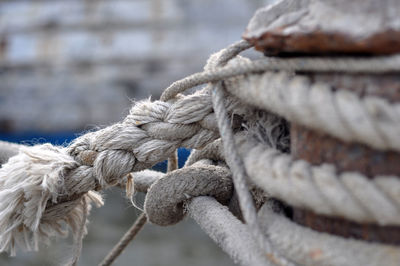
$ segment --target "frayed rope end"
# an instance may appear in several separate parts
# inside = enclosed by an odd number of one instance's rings
[[[66,152],[65,148],[56,147],[48,144],[29,147],[22,147],[17,155],[10,158],[8,162],[0,168],[0,252],[8,252],[14,256],[16,252],[16,246],[28,250],[38,250],[39,243],[49,243],[50,238],[60,236],[66,236],[68,232],[67,227],[69,227],[74,235],[79,231],[80,226],[90,210],[90,202],[100,206],[104,203],[98,193],[91,191],[84,194],[78,199],[62,204],[63,209],[57,208],[57,211],[45,209],[50,202],[57,207],[57,198],[61,195],[65,195],[64,180],[65,171],[76,166],[74,159]],[[82,196],[88,204],[88,208],[82,208]]]

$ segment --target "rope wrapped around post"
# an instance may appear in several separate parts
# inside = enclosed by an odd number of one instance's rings
[[[276,249],[269,230],[260,227],[249,191],[250,180],[268,193],[292,204],[306,207],[325,214],[339,214],[358,221],[374,221],[380,224],[398,224],[400,202],[398,198],[399,184],[392,177],[368,180],[354,173],[350,179],[341,178],[331,186],[324,186],[315,179],[315,175],[325,176],[325,181],[331,182],[334,172],[330,166],[312,167],[303,162],[291,161],[289,156],[276,151],[280,141],[271,132],[286,121],[269,112],[274,112],[289,120],[313,127],[320,127],[328,133],[345,140],[355,140],[379,149],[400,149],[398,134],[398,106],[376,98],[361,99],[348,92],[329,92],[325,84],[313,84],[292,72],[299,71],[337,71],[357,73],[362,72],[381,73],[400,70],[400,57],[334,59],[326,58],[277,59],[269,58],[252,62],[236,55],[251,46],[243,40],[210,57],[204,71],[174,83],[163,94],[160,101],[145,101],[136,103],[123,121],[103,129],[83,135],[67,147],[56,147],[49,144],[19,148],[18,154],[10,158],[0,170],[0,251],[9,251],[14,254],[16,245],[29,249],[37,249],[39,241],[48,241],[49,237],[63,235],[62,227],[64,222],[70,227],[77,239],[85,233],[86,218],[92,202],[102,204],[100,196],[95,192],[122,183],[127,175],[147,168],[173,155],[178,146],[196,149],[189,160],[186,168],[174,171],[160,178],[145,179],[148,183],[140,189],[139,174],[134,180],[134,188],[148,192],[145,208],[151,222],[165,225],[177,222],[183,217],[185,204],[191,204],[189,199],[201,195],[213,195],[222,202],[228,200],[232,194],[232,182],[229,177],[233,174],[233,181],[246,223],[252,227],[247,228],[252,237],[257,239],[257,246],[264,250],[272,264],[293,265],[297,262],[302,263],[296,256],[285,257],[288,247]],[[210,159],[225,159],[232,173],[224,166],[195,164],[197,160]],[[211,83],[202,90],[187,96],[179,94],[185,90],[204,83]],[[247,142],[241,146],[240,138],[243,134],[249,140],[256,140],[264,145],[252,145],[252,141]],[[236,114],[242,119],[236,129],[230,122]],[[307,199],[297,197],[298,191],[311,196]],[[261,118],[255,115],[259,112],[255,107],[265,110]],[[357,116],[342,117],[354,109]],[[341,192],[340,187],[353,188],[350,192]],[[353,203],[345,206],[342,201],[351,198]],[[351,124],[354,120],[361,121],[359,128]],[[334,127],[327,122],[330,118],[336,123]],[[271,116],[278,122],[270,123]],[[158,194],[159,190],[166,191],[164,195]],[[270,174],[266,179],[259,175]],[[239,152],[247,152],[248,156]]]

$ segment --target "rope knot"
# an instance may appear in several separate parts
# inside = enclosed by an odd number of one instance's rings
[[[173,171],[156,181],[147,192],[144,208],[150,222],[163,226],[172,225],[182,220],[185,215],[184,203],[193,197],[202,196],[212,196],[222,203],[227,203],[232,195],[233,188],[230,171],[225,167],[201,164],[201,161],[189,167]]]

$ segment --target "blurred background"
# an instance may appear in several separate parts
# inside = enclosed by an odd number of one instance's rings
[[[199,1],[179,0],[38,0],[34,1],[14,0],[0,0],[0,139],[29,144],[48,142],[64,146],[79,134],[98,126],[103,127],[120,120],[127,114],[132,101],[151,97],[156,100],[165,88],[174,81],[201,70],[209,55],[240,39],[246,26],[256,9],[272,1],[260,0],[203,0]],[[232,261],[188,218],[178,225],[164,228],[147,225],[114,265],[138,265],[142,266],[159,265],[233,265]],[[93,210],[90,218],[89,235],[85,238],[82,256],[79,265],[96,265],[106,254],[129,227],[139,213],[124,197],[124,192],[118,189],[105,190],[106,206]],[[56,240],[50,247],[42,248],[39,253],[20,252],[13,259],[6,254],[0,254],[0,265],[60,265],[71,253],[71,239]],[[183,158],[187,151],[182,151]]]

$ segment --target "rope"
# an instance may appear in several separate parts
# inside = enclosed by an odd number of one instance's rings
[[[271,265],[266,258],[262,249],[255,243],[248,227],[231,214],[229,210],[211,197],[198,196],[187,200],[184,209],[201,227],[224,251],[228,253],[235,262],[244,265],[251,265],[255,266],[262,265]],[[140,191],[147,191],[153,183],[160,179],[165,177],[165,174],[148,170],[134,174],[134,180],[135,190]],[[154,181],[149,183],[149,179]],[[193,186],[197,186],[194,182]],[[145,175],[148,179],[144,178]]]
[[[26,249],[37,249],[39,241],[48,241],[50,236],[63,235],[67,232],[61,228],[61,223],[66,222],[72,230],[73,234],[77,233],[79,226],[76,225],[76,219],[83,217],[79,210],[82,203],[79,199],[84,196],[88,196],[88,205],[92,202],[102,204],[100,198],[93,193],[87,194],[92,190],[98,190],[117,184],[123,180],[128,173],[147,168],[169,157],[179,147],[200,148],[218,137],[217,129],[207,128],[208,124],[201,121],[212,112],[210,94],[199,92],[167,103],[158,101],[154,102],[144,101],[136,104],[124,121],[98,131],[86,134],[78,138],[67,148],[56,147],[49,144],[20,148],[20,153],[9,160],[0,170],[0,228],[3,233],[0,237],[0,251],[9,251],[15,253],[15,243]]]
[[[203,148],[198,150],[195,149],[191,151],[190,155],[187,159],[184,167],[188,167],[196,162],[201,160],[206,159],[217,161],[224,161],[224,157],[221,138],[216,140],[208,144]]]
[[[247,173],[252,181],[267,192],[295,206],[301,206],[323,214],[339,215],[358,221],[372,221],[382,225],[399,223],[400,213],[399,184],[398,177],[380,177],[370,180],[358,173],[336,174],[332,166],[312,166],[302,161],[292,161],[290,157],[277,151],[287,148],[285,121],[270,113],[258,111],[243,102],[274,112],[293,122],[324,131],[346,141],[358,141],[376,148],[400,150],[398,106],[376,97],[360,98],[353,93],[340,90],[334,93],[325,84],[313,83],[303,77],[285,73],[260,73],[268,71],[335,72],[380,74],[400,70],[400,57],[352,58],[316,58],[245,60],[236,55],[251,45],[241,41],[211,56],[203,71],[172,84],[163,94],[160,101],[144,101],[136,103],[123,121],[98,131],[84,134],[66,148],[56,147],[49,144],[18,148],[18,154],[8,159],[12,154],[5,156],[7,161],[0,170],[0,251],[9,251],[14,254],[16,245],[37,251],[39,241],[48,241],[51,236],[64,235],[62,228],[63,221],[70,227],[75,239],[81,241],[86,229],[86,219],[92,203],[102,204],[101,198],[95,191],[114,185],[126,185],[127,195],[133,195],[134,190],[147,192],[145,203],[146,216],[150,222],[161,225],[173,224],[181,220],[188,211],[223,247],[235,259],[244,264],[250,263],[252,258],[242,258],[236,253],[241,243],[232,243],[232,229],[239,228],[237,219],[225,228],[215,227],[219,221],[228,221],[218,204],[195,197],[206,195],[216,197],[219,202],[227,203],[232,197],[232,177],[248,232],[256,241],[252,244],[263,249],[271,264],[292,265],[305,262],[304,252],[316,251],[292,246],[295,244],[289,236],[281,243],[269,224],[261,230],[247,182]],[[195,149],[185,168],[164,175],[146,171],[138,172],[168,158],[171,171],[176,167],[175,152],[179,146]],[[204,89],[187,96],[178,94],[187,89],[208,82]],[[115,259],[130,241],[123,239],[111,256]],[[142,226],[139,219],[128,235],[136,234]],[[81,248],[81,242],[76,244],[73,263],[77,261]],[[200,213],[216,219],[215,224],[198,217]],[[220,219],[204,209],[208,205],[220,215]],[[254,265],[265,263],[264,259],[255,258]],[[371,255],[371,263],[375,263],[377,252]],[[264,145],[253,145],[253,138]],[[318,241],[322,241],[324,234],[318,234]],[[224,164],[221,159],[226,159],[229,169]],[[311,236],[304,236],[308,244]],[[319,252],[307,256],[318,257]],[[260,250],[254,247],[254,255]],[[130,177],[125,177],[132,172],[136,172]],[[272,213],[267,218],[275,219]],[[288,253],[288,258],[279,255]],[[247,233],[240,234],[245,238]]]
[[[309,128],[324,132],[347,142],[360,142],[380,150],[395,150],[400,151],[400,104],[390,103],[386,100],[378,97],[366,96],[361,98],[355,93],[345,90],[333,91],[329,85],[322,83],[313,83],[308,78],[283,72],[268,72],[263,74],[248,75],[235,78],[226,81],[228,91],[247,103],[278,114],[293,122],[301,124]]]
[[[147,217],[145,213],[142,213],[119,241],[107,255],[99,265],[100,266],[107,266],[112,264],[121,253],[125,250],[128,245],[134,238],[141,229],[143,228],[147,221]],[[177,150],[175,150],[175,153],[168,158],[168,165],[167,172],[175,171],[178,167],[178,163]],[[126,188],[126,194],[131,200],[134,193],[133,180],[132,182],[133,176],[129,173]],[[144,192],[147,192],[147,190],[150,186],[150,184],[154,183],[158,179],[159,175],[153,175],[157,172],[151,171],[151,178],[147,178],[145,179],[145,185]],[[132,199],[132,206],[136,206]],[[148,177],[148,173],[147,171],[145,174]]]
[[[378,266],[382,265],[389,266],[395,266],[399,265],[400,259],[400,251],[399,247],[389,245],[370,243],[363,241],[343,238],[325,233],[320,233],[296,224],[281,215],[272,211],[269,205],[265,204],[259,212],[259,218],[260,224],[264,232],[268,235],[270,240],[275,247],[289,258],[301,265],[318,266],[352,266],[356,265],[371,266]]]
[[[145,213],[142,213],[137,219],[135,222],[124,235],[108,254],[99,265],[100,266],[108,266],[112,264],[119,255],[123,252],[130,242],[134,239],[137,234],[143,227],[146,223],[147,222],[147,218]]]
[[[232,173],[233,182],[235,186],[235,190],[238,196],[240,208],[253,236],[261,247],[266,251],[269,256],[275,258],[279,265],[293,265],[275,251],[261,232],[256,219],[256,211],[254,205],[253,200],[246,183],[246,171],[242,161],[238,154],[237,150],[235,146],[233,133],[229,123],[228,114],[225,104],[224,97],[225,99],[223,84],[222,82],[213,83],[214,88],[212,94],[212,99],[213,107],[216,117],[224,150],[225,159]],[[212,56],[204,69],[210,69],[214,71],[228,63],[231,57],[235,56],[241,51],[250,47],[251,46],[242,42],[239,42],[220,52]],[[165,94],[168,95],[168,87]]]
[[[199,224],[203,231],[207,233],[233,260],[236,264],[258,266],[269,266],[274,264],[267,260],[264,250],[261,249],[255,241],[249,227],[240,221],[224,206],[218,203],[215,199],[208,197],[195,197],[187,205],[187,210],[191,217]]]
[[[303,160],[292,160],[290,156],[264,145],[242,141],[239,147],[249,176],[256,185],[266,191],[270,196],[278,198],[294,206],[310,209],[320,214],[337,216],[360,222],[372,222],[382,225],[400,225],[400,196],[395,188],[400,188],[400,178],[392,176],[379,176],[371,179],[359,173],[347,172],[336,174],[334,166],[327,164],[323,164],[319,166],[314,166]]]
[[[184,206],[185,202],[194,197],[206,195],[215,197],[219,202],[227,203],[231,197],[232,193],[232,184],[230,172],[226,167],[208,165],[208,160],[198,162],[189,167],[176,170],[155,181],[148,190],[145,200],[144,208],[150,222],[158,225],[165,226],[174,224],[182,220],[185,215]]]
[[[224,150],[225,158],[231,170],[236,192],[237,192],[239,200],[240,208],[243,214],[244,218],[254,237],[267,253],[278,261],[279,265],[293,265],[275,251],[273,249],[268,241],[261,232],[257,221],[255,208],[253,202],[253,200],[246,183],[246,171],[242,161],[237,152],[237,148],[235,146],[234,137],[230,127],[227,112],[224,105],[224,100],[225,96],[221,83],[218,83],[213,92],[213,103],[214,109],[217,119]]]
[[[291,59],[265,58],[252,61],[243,61],[236,64],[194,74],[173,83],[164,91],[160,99],[164,101],[171,99],[178,94],[190,88],[207,83],[220,81],[232,77],[246,74],[277,70],[293,72],[293,71],[310,72],[334,72],[357,73],[365,73],[378,74],[390,72],[396,72],[400,71],[400,55],[394,56],[385,56],[370,58],[306,58],[308,57]],[[240,46],[244,49],[250,46]]]

